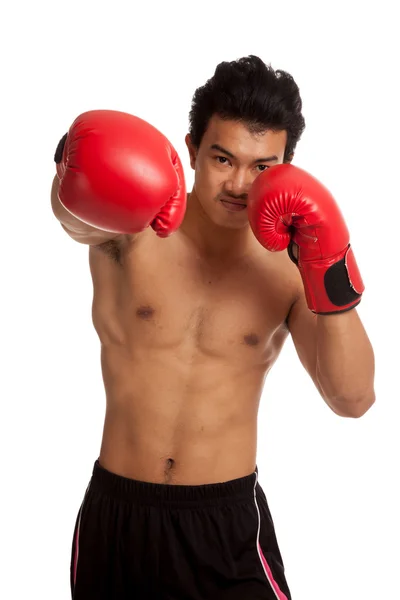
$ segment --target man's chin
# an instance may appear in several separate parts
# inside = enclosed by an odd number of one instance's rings
[[[224,218],[226,219],[220,217],[212,219],[213,223],[221,228],[234,230],[241,229],[245,228],[249,226],[249,222],[247,214],[247,210],[245,215],[240,215],[240,218],[230,219]]]

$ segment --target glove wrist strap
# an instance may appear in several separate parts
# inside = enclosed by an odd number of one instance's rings
[[[362,294],[365,288],[350,243],[346,249],[337,255],[326,259],[314,261],[301,261],[301,251],[297,265],[302,276],[308,307],[316,314],[332,314],[349,311],[360,303]]]

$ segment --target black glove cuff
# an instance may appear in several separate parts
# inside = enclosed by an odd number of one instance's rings
[[[58,144],[54,157],[54,160],[56,164],[62,163],[61,162],[64,148],[68,134],[67,132],[61,139]]]

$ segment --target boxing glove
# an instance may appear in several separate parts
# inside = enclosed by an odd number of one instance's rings
[[[248,200],[249,223],[255,236],[264,247],[271,251],[279,251],[287,248],[290,258],[297,264],[302,278],[308,307],[315,313],[322,314],[340,313],[351,309],[358,305],[365,288],[350,243],[348,229],[337,203],[331,194],[319,181],[303,170],[290,164],[280,164],[269,168],[255,179],[249,191]],[[294,243],[298,246],[297,257],[294,251]]]
[[[127,113],[108,110],[94,110],[82,114],[76,118],[69,130],[60,142],[55,155],[57,173],[60,180],[59,199],[62,204],[71,214],[87,224],[102,230],[123,234],[138,233],[151,226],[159,237],[167,237],[179,228],[184,216],[186,207],[186,189],[183,170],[178,154],[165,136],[146,121]]]

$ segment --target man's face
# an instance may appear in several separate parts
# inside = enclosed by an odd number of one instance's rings
[[[247,207],[247,197],[251,184],[259,174],[271,166],[283,162],[287,138],[286,130],[275,132],[268,130],[261,134],[250,133],[245,123],[222,119],[217,116],[213,116],[204,135],[198,151],[192,146],[189,134],[186,139],[189,150],[192,167],[195,171],[195,178],[194,187],[197,198],[204,211],[214,224],[228,228],[242,228],[248,224]]]

